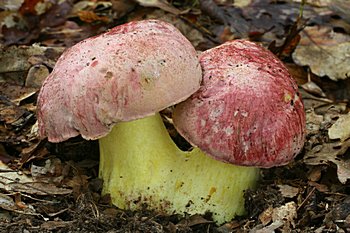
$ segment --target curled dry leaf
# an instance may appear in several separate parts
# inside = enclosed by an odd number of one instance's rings
[[[25,85],[27,87],[31,87],[39,89],[41,86],[43,82],[49,74],[49,70],[45,65],[39,64],[41,65],[36,65],[32,66],[29,70],[26,78]]]
[[[302,37],[298,46],[293,54],[293,58],[296,64],[303,66],[309,66],[313,72],[319,76],[327,76],[333,80],[337,80],[346,79],[350,73],[349,58],[350,60],[350,36],[345,34],[334,32],[331,27],[321,26],[313,26],[311,27],[306,27],[302,33],[301,32]]]

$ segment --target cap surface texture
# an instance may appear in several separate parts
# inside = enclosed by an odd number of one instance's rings
[[[201,70],[195,50],[189,41],[172,25],[158,20],[147,20],[134,22],[118,26],[103,34],[82,41],[65,51],[57,62],[52,72],[45,81],[38,96],[38,113],[39,133],[41,137],[47,137],[50,142],[59,142],[81,134],[84,139],[96,139],[106,135],[117,122],[134,120],[150,115],[185,99],[198,89],[202,78]]]
[[[192,144],[197,146],[215,159],[238,165],[264,167],[280,166],[287,163],[297,155],[303,146],[305,134],[305,115],[302,101],[298,94],[297,85],[282,62],[269,51],[251,42],[242,40],[231,41],[204,52],[199,56],[203,72],[203,82],[201,88],[187,100],[179,104],[175,109],[173,118],[176,129]]]

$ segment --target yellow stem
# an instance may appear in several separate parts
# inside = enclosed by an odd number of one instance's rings
[[[246,189],[253,188],[258,178],[258,168],[236,166],[217,161],[207,156],[197,148],[189,152],[181,151],[171,139],[165,127],[159,114],[135,121],[120,123],[115,126],[110,134],[100,140],[100,177],[104,180],[103,193],[110,193],[113,203],[120,208],[133,210],[140,209],[145,206],[150,209],[154,209],[164,213],[191,214],[203,214],[207,212],[212,212],[214,221],[221,223],[231,220],[235,215],[242,215],[244,211],[244,201],[243,194]]]

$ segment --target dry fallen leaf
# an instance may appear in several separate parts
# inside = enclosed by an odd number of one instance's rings
[[[145,19],[156,19],[164,21],[172,24],[177,28],[179,29],[181,33],[185,35],[187,39],[191,42],[194,47],[198,46],[199,44],[204,42],[205,41],[204,37],[201,32],[194,27],[185,22],[175,15],[169,13],[165,13],[162,11],[157,9],[150,12],[146,13],[148,14],[143,14],[129,15],[129,20],[131,21]]]
[[[30,194],[43,195],[62,195],[71,194],[72,190],[64,188],[57,187],[53,184],[44,182],[37,181],[30,177],[20,173],[11,169],[6,165],[0,161],[0,189],[9,192],[17,192]]]
[[[344,141],[350,138],[350,113],[347,114],[339,115],[339,119],[329,128],[328,133],[330,139],[340,139],[340,141]]]
[[[30,205],[21,206],[24,208],[19,207],[11,197],[7,195],[0,193],[0,208],[10,211],[23,214],[36,215],[40,215],[35,212],[35,209]]]
[[[327,76],[333,80],[337,80],[346,79],[350,74],[350,68],[349,64],[350,56],[350,36],[345,34],[334,32],[332,27],[322,26],[311,26],[305,28],[301,34],[302,36],[299,44],[293,54],[293,58],[296,64],[303,66],[309,66],[313,72],[319,76]]]
[[[262,215],[266,215],[264,217],[260,215],[259,220],[263,219],[263,225],[259,225],[248,232],[252,233],[268,233],[275,232],[276,229],[282,228],[280,232],[291,232],[295,225],[294,219],[296,219],[297,215],[297,211],[296,204],[293,202],[289,202],[279,207],[273,208],[269,208],[264,211]],[[272,223],[264,227],[264,223],[269,223],[272,219]]]
[[[277,185],[277,186],[283,197],[291,198],[296,197],[299,193],[299,188],[288,185]]]
[[[306,131],[308,135],[315,134],[316,134],[319,132],[320,128],[320,126],[324,120],[323,121],[323,116],[321,115],[316,114],[312,109],[310,109],[306,111]]]
[[[0,80],[9,81],[6,77],[11,77],[12,83],[17,83],[21,85],[25,81],[23,77],[26,77],[27,72],[31,67],[41,65],[51,68],[54,66],[57,59],[59,55],[63,52],[64,48],[60,47],[46,47],[35,45],[30,46],[11,46],[6,48],[0,49]],[[11,74],[11,76],[8,75]]]
[[[166,1],[164,0],[136,0],[139,4],[145,7],[156,7],[161,9],[167,12],[177,15],[178,15],[182,12],[180,10],[174,7]]]
[[[276,208],[274,208],[272,215],[272,221],[275,222],[284,222],[284,228],[283,226],[284,232],[289,232],[291,231],[290,227],[294,227],[295,225],[294,219],[296,219],[297,215],[297,208],[295,202],[289,202],[284,205]]]
[[[272,216],[273,208],[274,207],[270,206],[262,212],[259,216],[258,218],[263,225],[265,226],[271,222],[272,220]]]
[[[310,151],[306,152],[304,159],[305,164],[312,165],[325,165],[335,164],[337,167],[337,174],[338,178],[341,183],[345,184],[348,179],[350,179],[350,160],[345,158],[340,157],[347,151],[350,146],[350,140],[346,140],[348,141],[341,142],[325,143],[321,145],[314,146]]]

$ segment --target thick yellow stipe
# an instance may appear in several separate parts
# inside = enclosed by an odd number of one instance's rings
[[[236,166],[217,161],[208,157],[197,148],[189,152],[179,150],[170,137],[159,115],[159,114],[139,120],[117,124],[110,134],[100,140],[100,177],[104,180],[103,193],[110,193],[113,204],[123,209],[139,209],[145,206],[149,209],[154,209],[164,213],[191,214],[203,214],[207,212],[211,212],[215,221],[221,223],[231,220],[235,215],[244,214],[244,206],[243,191],[249,188],[253,188],[258,178],[258,168],[253,168]]]

